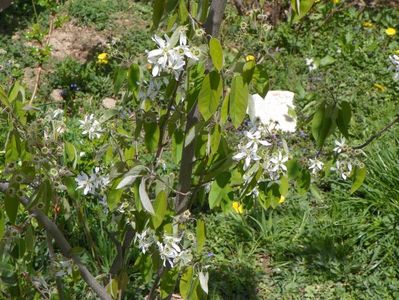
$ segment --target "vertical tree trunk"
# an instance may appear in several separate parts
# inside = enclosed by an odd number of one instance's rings
[[[178,214],[183,212],[188,208],[190,201],[190,195],[192,175],[194,154],[195,154],[195,143],[196,139],[194,138],[189,144],[184,146],[181,163],[180,162],[179,183],[179,192],[176,197],[175,202],[175,210]],[[204,25],[205,30],[208,35],[215,37],[219,36],[220,27],[222,22],[227,0],[213,0],[210,8],[208,17]],[[200,121],[200,115],[197,103],[196,103],[188,114],[185,132],[187,137],[188,132]]]

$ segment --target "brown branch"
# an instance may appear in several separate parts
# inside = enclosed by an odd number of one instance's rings
[[[354,149],[361,149],[367,146],[371,143],[376,139],[382,136],[382,134],[389,130],[392,127],[397,123],[399,123],[399,115],[389,123],[383,128],[379,131],[370,137],[367,141],[360,145],[352,147]]]
[[[174,208],[177,214],[179,214],[186,210],[189,205],[192,180],[193,162],[195,151],[196,139],[194,138],[188,145],[184,145],[182,159],[180,164],[179,179],[179,188],[178,186],[179,193],[176,195]],[[216,0],[212,1],[208,17],[204,25],[205,30],[208,35],[214,37],[218,36],[220,28],[222,22],[227,0]],[[200,114],[197,103],[195,103],[192,108],[187,117],[187,121],[185,131],[185,136],[200,122]]]
[[[52,238],[48,232],[46,234],[46,239],[49,252],[49,256],[52,263],[54,264],[56,260],[55,255],[54,249],[52,243]],[[62,281],[62,280],[60,277],[60,276],[55,275],[56,285],[58,293],[59,299],[61,300],[65,300],[66,298],[64,292]]]
[[[40,224],[44,227],[48,234],[54,238],[55,242],[60,249],[61,253],[66,257],[71,259],[75,263],[79,270],[82,277],[85,281],[92,289],[97,295],[100,299],[105,300],[112,300],[108,294],[103,286],[101,286],[83,263],[78,255],[72,253],[72,248],[71,246],[55,223],[50,220],[39,208],[30,207],[30,201],[27,197],[23,197],[19,199],[23,205],[37,220]],[[0,192],[6,192],[8,188],[9,184],[6,182],[0,182]]]

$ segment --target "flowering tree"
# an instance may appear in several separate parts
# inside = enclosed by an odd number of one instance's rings
[[[147,61],[142,65],[134,64],[127,69],[120,69],[115,77],[115,93],[122,91],[124,105],[105,111],[88,114],[78,123],[79,138],[68,135],[70,123],[64,110],[56,107],[44,109],[25,99],[25,91],[18,82],[8,90],[0,89],[1,118],[9,126],[0,186],[5,213],[0,215],[1,237],[9,231],[7,224],[18,224],[27,237],[40,232],[42,227],[46,231],[50,258],[56,264],[56,249],[67,259],[56,271],[58,295],[64,295],[61,277],[71,272],[69,267],[72,263],[97,297],[104,299],[121,298],[128,285],[128,266],[134,266],[152,286],[147,297],[153,300],[159,293],[164,299],[177,290],[186,299],[202,298],[208,291],[207,255],[203,253],[206,233],[204,221],[190,212],[212,209],[242,214],[253,207],[274,208],[280,205],[293,193],[305,193],[311,188],[312,176],[327,176],[332,169],[343,179],[353,178],[352,192],[359,188],[365,176],[365,167],[360,161],[361,149],[382,133],[378,133],[363,145],[350,148],[346,143],[352,110],[347,102],[325,101],[318,106],[310,125],[315,148],[305,152],[297,142],[298,136],[307,136],[298,130],[292,92],[267,92],[267,65],[258,64],[253,54],[243,57],[232,66],[225,66],[222,45],[218,37],[227,1],[174,1],[154,0],[153,30],[164,24],[165,35],[155,34],[153,38],[155,49],[146,52]],[[72,246],[56,223],[58,218],[68,219],[67,211],[78,214],[94,256],[98,255],[79,206],[90,200],[101,208],[113,231],[110,235],[115,244],[116,254],[108,269],[103,265],[96,271],[106,279],[101,281],[89,271],[77,248]],[[330,152],[327,140],[337,129],[343,136]],[[299,1],[293,1],[298,18],[311,8],[301,8]],[[103,52],[98,62],[105,64],[110,58]],[[310,68],[316,67],[312,61],[306,61]],[[398,59],[393,55],[392,60],[396,68]]]

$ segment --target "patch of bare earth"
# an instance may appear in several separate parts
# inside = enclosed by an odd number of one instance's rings
[[[107,34],[104,32],[100,32],[90,27],[80,27],[71,22],[70,22],[59,28],[54,30],[50,38],[49,44],[52,49],[52,56],[57,60],[62,60],[67,57],[71,57],[81,62],[87,61],[90,51],[94,48],[105,45],[107,38]]]

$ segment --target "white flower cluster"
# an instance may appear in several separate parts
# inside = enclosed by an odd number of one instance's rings
[[[163,72],[173,73],[177,81],[186,63],[186,59],[191,59],[195,61],[199,61],[199,50],[194,48],[190,48],[187,43],[187,37],[184,28],[180,28],[177,32],[179,35],[177,40],[175,33],[170,39],[166,34],[163,39],[156,35],[153,37],[153,41],[157,44],[159,48],[148,52],[147,57],[149,62],[152,66],[152,74],[154,77],[159,75]],[[177,41],[179,43],[176,47]]]
[[[159,241],[153,230],[149,229],[145,229],[142,233],[136,233],[135,242],[142,253],[144,254],[148,252],[152,245],[156,245],[158,249],[160,257],[163,262],[163,266],[167,267],[167,263],[172,269],[176,264],[182,267],[188,265],[192,261],[193,257],[191,250],[189,248],[183,249],[181,245],[182,237],[177,237],[170,235],[165,234],[162,238],[162,241]]]
[[[317,65],[313,58],[306,58],[305,61],[306,65],[308,68],[309,72],[311,72],[317,69]]]
[[[392,69],[393,69],[395,73],[394,76],[394,80],[399,80],[399,56],[397,55],[392,55],[389,57],[392,64],[393,65],[389,68]]]
[[[259,150],[259,145],[266,146],[270,146],[271,144],[266,140],[262,140],[261,137],[261,132],[257,129],[259,128],[254,128],[250,131],[247,131],[243,134],[248,138],[248,142],[244,145],[240,145],[240,150],[237,154],[233,156],[233,159],[238,161],[244,159],[244,170],[248,169],[251,163],[251,161],[257,161],[261,159],[257,154],[258,148]]]
[[[232,158],[237,161],[244,160],[244,164],[243,167],[244,171],[248,171],[245,177],[250,178],[252,171],[250,170],[251,162],[257,162],[263,160],[263,164],[262,165],[264,170],[273,180],[277,180],[281,174],[287,171],[286,163],[288,160],[288,156],[283,154],[282,150],[273,151],[272,143],[267,140],[272,138],[264,127],[260,126],[252,129],[244,133],[247,139],[245,143],[240,145],[240,151]]]
[[[82,133],[83,135],[87,135],[91,140],[98,138],[100,138],[103,131],[103,130],[99,121],[95,119],[94,115],[92,114],[90,115],[85,116],[84,120],[80,120],[80,128],[82,129]]]
[[[336,155],[339,155],[335,163],[335,167],[332,167],[331,170],[335,171],[341,178],[345,180],[349,178],[351,175],[353,169],[353,165],[350,157],[347,153],[347,150],[350,148],[346,145],[346,141],[343,137],[339,140],[337,140],[333,143],[335,143],[335,147],[333,150]]]
[[[97,191],[104,189],[110,182],[109,176],[107,175],[101,175],[99,166],[98,168],[97,166],[89,175],[83,172],[75,178],[75,180],[78,186],[77,185],[77,190],[83,190],[83,195],[92,194],[94,195]]]

